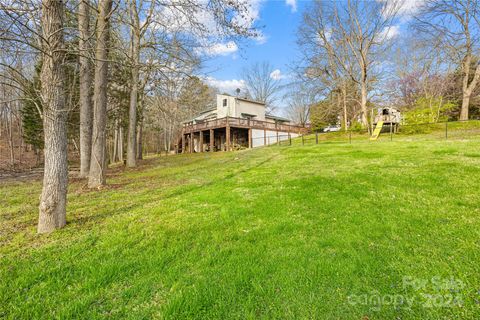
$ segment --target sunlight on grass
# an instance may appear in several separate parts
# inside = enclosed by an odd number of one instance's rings
[[[69,189],[67,227],[46,237],[35,233],[40,182],[1,184],[0,220],[0,317],[13,319],[54,318],[217,318],[273,318],[410,319],[476,319],[480,311],[480,247],[479,142],[463,140],[354,142],[310,143],[302,147],[296,138],[293,147],[268,147],[242,152],[182,155],[152,159],[141,170],[127,170],[109,177],[111,186],[99,192],[85,190],[83,181],[73,182]],[[368,301],[364,303],[363,297],[399,296],[413,299],[413,304]],[[435,289],[431,284],[431,278],[460,280],[464,287]],[[428,306],[428,295],[438,298],[459,297],[461,303]],[[421,289],[405,283],[406,278],[430,283]]]

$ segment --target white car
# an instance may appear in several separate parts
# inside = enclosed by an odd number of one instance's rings
[[[341,126],[337,125],[330,125],[328,126],[324,128],[323,127],[323,132],[337,132],[341,130]]]

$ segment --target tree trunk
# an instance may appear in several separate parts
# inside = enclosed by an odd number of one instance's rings
[[[108,71],[108,47],[110,27],[110,17],[112,5],[112,0],[100,0],[98,4],[97,34],[96,57],[95,78],[94,101],[93,129],[92,144],[92,150],[88,186],[90,188],[96,188],[106,184],[105,172],[106,174],[106,133],[107,111],[107,93]]]
[[[342,91],[343,105],[344,123],[345,131],[349,130],[348,129],[348,121],[347,104],[347,96],[346,98],[347,92],[346,85],[345,85]]]
[[[112,161],[114,164],[117,160],[118,146],[118,130],[119,132],[118,125],[118,120],[115,120],[115,124],[114,135],[113,150]]]
[[[142,138],[143,132],[143,119],[141,118],[139,122],[137,137],[137,159],[141,160],[142,158],[143,160],[143,142],[142,144],[143,136]]]
[[[13,110],[14,109],[10,108],[10,113],[8,117],[7,115],[7,123],[8,135],[9,141],[8,141],[10,153],[10,163],[13,169],[15,166],[15,161],[14,148],[13,129],[13,123],[12,116]]]
[[[140,36],[132,27],[132,79],[130,96],[129,117],[128,135],[127,146],[127,167],[136,167],[136,157],[137,153],[136,142],[137,110],[139,82],[139,54]]]
[[[368,128],[369,128],[369,125],[367,117],[367,86],[365,81],[362,81],[361,86],[361,121],[364,126]]]
[[[124,161],[124,148],[123,150],[124,142],[124,137],[123,128],[121,125],[119,128],[118,151],[118,153],[119,161],[123,163]]]
[[[87,177],[89,172],[90,166],[92,142],[92,115],[91,84],[92,80],[90,59],[88,57],[90,50],[89,40],[90,34],[89,19],[90,21],[90,5],[89,0],[80,0],[78,12],[79,36],[79,63],[80,67],[79,74],[80,90],[79,94],[80,114],[80,172],[79,176],[83,178]]]
[[[64,11],[64,2],[59,0],[42,0],[42,50],[41,91],[41,96],[43,104],[44,148],[44,171],[43,186],[39,208],[38,233],[46,233],[62,227],[66,224],[66,208],[68,180],[67,145],[67,128],[66,124],[67,116],[65,105],[65,93],[64,89],[65,73],[63,66],[65,57],[63,29]]]
[[[463,93],[462,104],[460,113],[459,120],[468,120],[469,116],[469,109],[470,95],[469,93],[464,91]]]

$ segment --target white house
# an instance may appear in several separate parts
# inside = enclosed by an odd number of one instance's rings
[[[303,127],[291,124],[290,120],[266,113],[265,103],[248,99],[222,94],[218,94],[216,107],[205,111],[189,121],[184,122],[184,126],[181,140],[178,146],[179,151],[184,152],[225,151],[242,148],[248,148],[262,146],[277,143],[297,136],[307,130]]]

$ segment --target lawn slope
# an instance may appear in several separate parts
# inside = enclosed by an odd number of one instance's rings
[[[264,318],[293,319],[305,318],[336,319],[476,319],[479,313],[480,285],[480,141],[453,141],[394,141],[343,143],[325,142],[318,145],[270,147],[239,152],[172,156],[148,160],[141,169],[116,172],[109,179],[109,187],[100,191],[87,191],[82,181],[74,181],[69,189],[67,227],[50,235],[35,235],[35,228],[40,181],[0,184],[0,319],[81,318],[87,319],[114,318],[148,319],[153,318],[253,319]]]

